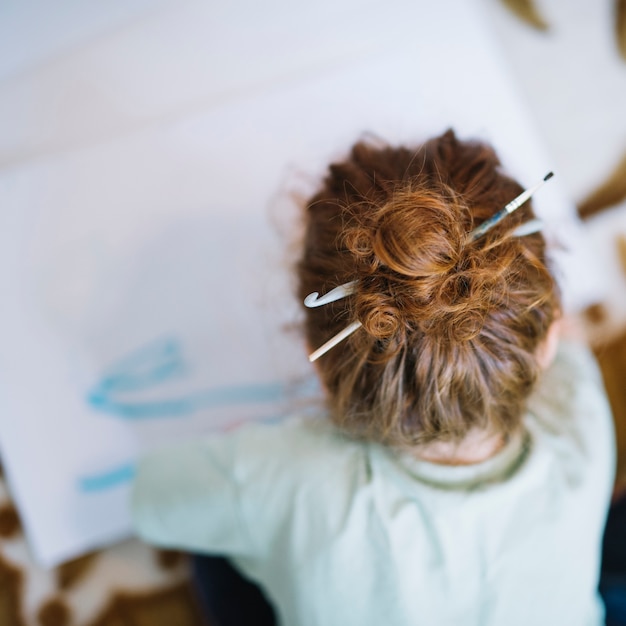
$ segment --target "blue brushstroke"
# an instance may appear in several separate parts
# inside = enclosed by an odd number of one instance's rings
[[[179,362],[173,361],[156,365],[148,372],[140,372],[129,374],[111,374],[103,378],[98,386],[98,390],[108,393],[113,391],[118,392],[127,392],[138,391],[172,379],[185,373],[184,365]]]
[[[80,491],[87,493],[98,492],[116,487],[129,482],[134,478],[135,472],[135,465],[131,463],[127,463],[106,472],[100,474],[96,474],[79,478],[78,485]]]
[[[233,405],[263,403],[279,401],[285,398],[285,385],[278,383],[270,383],[216,388],[210,390],[176,398],[154,401],[135,403],[116,400],[109,394],[99,391],[91,394],[88,398],[90,405],[97,410],[128,419],[138,419],[188,416],[202,410]]]
[[[154,342],[119,361],[116,365],[109,369],[97,387],[95,394],[99,393],[138,391],[181,376],[187,373],[188,369],[184,363],[182,347],[179,341],[171,337]]]
[[[96,410],[129,420],[186,417],[203,410],[243,404],[274,403],[293,395],[294,386],[278,382],[219,387],[207,390],[188,393],[181,396],[157,400],[133,401],[119,395],[157,388],[165,383],[185,376],[190,370],[184,359],[181,341],[170,337],[152,342],[119,361],[105,373],[102,379],[87,396],[87,403]],[[299,395],[313,392],[318,388],[310,383],[298,386]]]

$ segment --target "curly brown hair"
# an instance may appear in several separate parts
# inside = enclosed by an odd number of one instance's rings
[[[501,172],[495,150],[482,142],[458,140],[451,130],[416,149],[357,143],[346,160],[331,165],[322,187],[306,206],[304,247],[297,267],[299,299],[314,291],[324,292],[349,281],[358,280],[355,295],[316,309],[306,309],[305,332],[309,345],[315,349],[353,321],[361,321],[362,328],[322,357],[318,365],[334,423],[351,435],[394,445],[415,445],[435,441],[461,441],[474,427],[507,434],[519,428],[524,404],[539,374],[536,352],[560,310],[559,291],[547,264],[545,240],[539,232],[519,238],[511,235],[513,228],[534,217],[530,201],[478,240],[468,244],[467,233],[523,191],[522,186]]]

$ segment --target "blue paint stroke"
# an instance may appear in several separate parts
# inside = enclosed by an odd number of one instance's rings
[[[78,481],[79,490],[85,493],[92,493],[110,489],[129,482],[134,478],[135,472],[135,465],[131,463],[126,463],[101,474],[97,474],[81,477]]]
[[[221,387],[202,392],[193,393],[185,396],[156,401],[147,401],[139,403],[135,403],[116,400],[108,394],[92,393],[88,399],[89,404],[95,409],[127,419],[141,419],[188,416],[201,410],[240,404],[263,403],[279,401],[285,398],[286,392],[286,386],[277,382],[266,384],[253,384],[242,386]]]
[[[132,401],[118,395],[150,389],[155,389],[167,382],[189,373],[190,369],[184,360],[181,342],[174,338],[164,338],[151,343],[119,361],[107,371],[101,380],[87,396],[87,403],[96,410],[125,419],[133,420],[184,417],[203,410],[245,404],[273,403],[283,400],[296,392],[298,396],[310,395],[317,390],[315,382],[297,386],[276,382],[220,387],[159,400]]]
[[[167,338],[155,342],[118,361],[116,365],[109,369],[97,387],[95,393],[101,393],[137,391],[157,385],[168,380],[182,376],[188,371],[183,359],[182,347],[177,339]]]

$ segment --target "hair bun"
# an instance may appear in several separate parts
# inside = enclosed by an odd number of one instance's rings
[[[381,208],[374,224],[373,243],[372,250],[382,264],[403,277],[426,280],[445,274],[456,266],[460,256],[464,232],[457,211],[452,211],[443,198],[424,192],[409,192],[398,195],[389,203]]]
[[[375,291],[375,286],[371,284],[359,292],[356,298],[356,309],[357,317],[361,322],[364,329],[370,337],[379,342],[383,347],[381,353],[385,358],[394,356],[405,341],[405,314],[390,297]]]
[[[453,193],[445,189],[440,193],[412,190],[394,195],[391,201],[381,207],[371,207],[366,221],[349,229],[346,236],[346,245],[355,257],[359,267],[359,288],[355,304],[357,316],[368,333],[376,339],[388,340],[394,337],[400,342],[407,328],[418,329],[425,333],[441,335],[451,341],[460,342],[471,340],[479,333],[483,325],[486,313],[481,295],[486,287],[484,272],[473,272],[468,269],[472,264],[465,242],[468,225],[467,210]]]
[[[398,333],[400,327],[402,323],[402,316],[396,305],[387,297],[365,292],[361,296],[357,302],[358,316],[366,331],[371,335],[377,339],[388,339]]]

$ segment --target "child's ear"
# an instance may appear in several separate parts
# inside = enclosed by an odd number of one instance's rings
[[[552,323],[544,340],[538,347],[536,354],[540,368],[545,370],[551,365],[556,355],[560,333],[561,321],[561,317]]]

